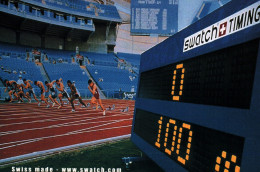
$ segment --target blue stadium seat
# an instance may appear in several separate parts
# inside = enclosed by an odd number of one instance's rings
[[[2,67],[3,66],[5,70],[10,70],[10,74],[9,72],[5,72],[4,70],[0,69],[1,73],[1,77],[2,79],[15,80],[17,81],[21,71],[26,73],[21,73],[22,77],[33,81],[36,80],[44,81],[40,71],[39,67],[37,67],[35,63],[31,62],[28,62],[22,59],[12,58],[2,58],[0,61],[0,67]],[[18,72],[15,75],[14,71]]]
[[[133,85],[136,89],[138,79],[137,78],[137,77],[130,72],[126,70],[108,66],[94,66],[88,65],[87,68],[89,71],[91,75],[102,90],[120,91],[118,90],[120,89],[123,91],[130,92]],[[132,77],[132,81],[131,79]]]
[[[80,90],[83,89],[88,96],[90,96],[90,93],[88,89],[87,91],[88,85],[88,77],[85,73],[78,65],[72,64],[56,63],[58,64],[43,63],[44,67],[51,81],[62,78],[64,83],[64,86],[67,86],[67,80],[75,81],[77,89],[79,89],[80,93],[82,94],[84,93]],[[84,96],[86,96],[85,94]]]
[[[112,54],[103,54],[86,52],[82,52],[81,54],[86,57],[90,60],[90,64],[98,65],[103,66],[110,66],[117,67],[118,65],[117,60],[116,62],[116,57]]]

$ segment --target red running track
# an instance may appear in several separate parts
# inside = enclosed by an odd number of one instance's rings
[[[106,116],[103,116],[102,111],[90,108],[81,108],[81,106],[76,106],[76,112],[71,112],[71,105],[66,105],[61,109],[57,109],[57,106],[48,109],[43,103],[39,108],[35,103],[30,104],[26,103],[20,104],[13,103],[5,104],[0,104],[0,160],[3,159],[26,154],[41,151],[87,142],[114,137],[129,134],[131,133],[131,128],[133,116],[134,105],[134,101],[124,100],[103,100],[104,107],[107,108],[115,104],[116,108],[115,110],[106,112]],[[126,112],[122,112],[120,111],[128,106],[130,111]],[[90,101],[83,101],[86,103]]]

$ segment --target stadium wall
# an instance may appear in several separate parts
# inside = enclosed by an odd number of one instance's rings
[[[115,52],[120,52],[136,54],[141,54],[147,50],[161,42],[167,38],[168,37],[162,37],[140,36],[132,36],[130,32],[130,24],[128,23],[126,24],[121,24],[118,29],[118,32],[116,42]]]
[[[13,30],[5,28],[0,26],[0,40],[1,42],[5,42],[15,44],[16,42],[16,32]]]
[[[16,31],[8,28],[2,27],[0,25],[0,42],[4,42],[13,44],[17,44],[34,47],[42,47],[47,48],[58,49],[60,44],[61,45],[64,47],[64,39],[62,38],[57,37],[53,36],[45,36],[45,42],[42,42],[42,37],[40,34],[32,33],[34,32]],[[17,36],[21,38],[19,40],[17,37]],[[42,46],[42,43],[44,43],[44,46]]]
[[[45,48],[55,49],[59,49],[60,44],[63,48],[63,49],[67,48],[64,46],[64,38],[62,38],[51,36],[46,36],[45,39]]]
[[[116,28],[113,24],[109,27],[109,31],[107,36],[106,38],[106,33],[108,25],[104,24],[95,24],[95,32],[91,33],[87,41],[71,40],[66,40],[65,46],[66,48],[66,50],[75,50],[75,47],[78,46],[80,51],[94,52],[103,53],[107,53],[108,51],[108,45],[115,45],[116,39]]]
[[[35,47],[41,47],[41,36],[35,33],[29,32],[20,32],[20,44],[23,45]]]
[[[107,53],[108,51],[108,45],[112,45],[115,46],[116,38],[116,26],[114,25],[110,25],[108,35],[106,35],[106,31],[108,26],[105,24],[96,24],[96,31],[91,34],[90,35],[88,39],[89,40],[80,40],[65,38],[54,36],[47,35],[43,35],[31,32],[23,31],[16,31],[12,29],[0,26],[0,42],[5,42],[13,44],[18,44],[28,46],[46,48],[55,49],[59,49],[61,45],[63,50],[70,50],[74,51],[77,45],[79,47],[80,51],[86,51],[90,52]]]

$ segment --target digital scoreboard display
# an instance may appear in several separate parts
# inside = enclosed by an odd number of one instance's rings
[[[141,73],[140,77],[139,92],[138,96],[141,98],[157,99],[171,101],[176,101],[212,105],[243,108],[249,108],[251,97],[254,77],[255,75],[255,69],[258,52],[259,39],[223,49],[186,60],[175,63],[152,70]]]
[[[142,54],[137,95],[135,107],[131,139],[144,153],[161,167],[165,171],[190,172],[255,172],[259,171],[260,147],[260,41],[260,1],[254,0],[236,0],[227,4],[195,23]]]
[[[136,108],[136,115],[135,119],[136,121],[134,131],[141,137],[156,148],[184,167],[191,171],[206,172],[227,170],[236,172],[240,170],[242,153],[244,142],[244,138],[226,133],[214,130],[197,125],[184,121],[172,118],[142,110]]]
[[[167,35],[172,35],[177,32],[178,28],[178,1],[180,0],[132,0],[131,3],[131,34],[136,35],[148,35],[152,34]]]

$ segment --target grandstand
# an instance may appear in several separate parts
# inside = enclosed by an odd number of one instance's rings
[[[88,84],[88,79],[89,79],[85,73],[85,71],[79,67],[80,66],[73,64],[59,63],[55,64],[45,63],[43,64],[48,76],[49,77],[51,81],[62,78],[64,83],[65,88],[67,85],[67,80],[75,81],[77,87],[80,91],[82,97],[90,97],[91,95],[88,89],[87,90]],[[68,87],[67,90],[69,91]]]
[[[80,53],[83,55],[87,57],[89,61],[90,64],[94,65],[107,66],[111,66],[116,67],[118,66],[117,61],[114,55],[110,53],[108,54],[91,53]]]
[[[12,45],[10,44],[1,43],[0,49],[1,57],[0,63],[1,67],[1,79],[17,80],[19,75],[22,74],[23,78],[29,79],[33,81],[38,80],[43,81],[48,80],[50,81],[62,78],[66,85],[67,80],[75,81],[78,89],[79,89],[83,97],[90,97],[91,95],[87,88],[88,86],[87,80],[90,79],[87,75],[89,71],[90,76],[97,84],[107,97],[114,97],[115,92],[121,91],[126,92],[130,92],[137,87],[137,72],[133,69],[138,69],[140,61],[140,56],[123,53],[111,54],[113,53],[106,54],[87,52],[82,52],[80,53],[86,61],[86,68],[80,66],[77,60],[71,61],[71,59],[76,58],[75,52],[71,51],[48,49],[37,49],[38,54],[41,58],[43,63],[39,63],[35,58],[32,47]]]
[[[134,67],[138,69],[139,69],[140,63],[140,55],[136,54],[123,53],[119,52],[118,51],[117,55],[119,59],[123,59],[123,60],[128,62],[129,63]]]
[[[0,43],[0,56],[10,56],[10,58],[20,58],[25,59],[26,55],[27,47],[25,46],[17,46],[12,44]]]
[[[91,75],[98,84],[102,90],[109,90],[116,91],[121,90],[126,92],[130,92],[133,85],[136,89],[137,83],[137,77],[132,73],[126,70],[108,66],[94,66],[88,65],[87,68],[89,71]]]
[[[0,60],[0,64],[1,68],[3,67],[3,69],[0,70],[1,76],[2,79],[15,80],[17,80],[19,75],[22,75],[22,77],[28,79],[33,80],[31,81],[38,80],[43,81],[43,78],[40,72],[39,66],[38,68],[35,63],[31,62],[28,62],[22,59],[8,58],[3,58]]]
[[[117,29],[122,21],[114,1],[107,1],[107,3],[100,1],[67,0],[63,1],[59,0],[26,0],[16,1],[4,0],[0,2],[0,56],[2,59],[0,63],[3,69],[1,72],[1,80],[8,79],[17,80],[21,70],[23,78],[33,80],[50,81],[62,78],[64,82],[71,80],[75,82],[83,97],[90,97],[91,95],[88,89],[87,79],[93,79],[99,88],[108,97],[114,97],[115,92],[121,91],[130,92],[134,90],[137,86],[138,74],[140,59],[140,55],[135,55],[123,53],[117,53],[113,50],[116,45],[117,33]],[[95,74],[97,70],[99,74]]]
[[[71,59],[75,56],[75,52],[62,50],[48,49],[42,49],[41,51],[45,56],[46,54],[46,59],[43,60],[43,62],[56,61],[60,61],[58,60],[65,62],[71,62]]]

